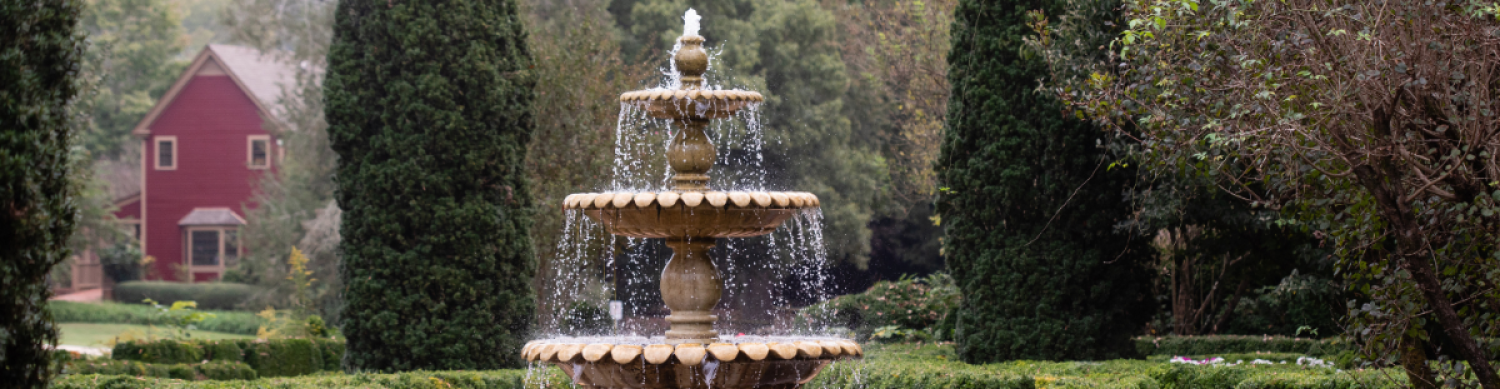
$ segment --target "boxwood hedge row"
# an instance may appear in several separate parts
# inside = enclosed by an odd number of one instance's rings
[[[1187,336],[1141,337],[1135,338],[1136,349],[1142,355],[1198,355],[1265,352],[1282,353],[1294,353],[1312,356],[1333,356],[1349,351],[1354,351],[1356,346],[1347,341],[1336,339],[1319,339],[1272,336],[1252,336],[1219,335],[1215,336]]]
[[[167,306],[177,301],[196,301],[198,309],[213,310],[233,310],[255,295],[262,292],[262,288],[252,285],[220,282],[204,283],[185,283],[165,281],[131,281],[117,284],[113,292],[114,300],[123,303],[139,304],[148,298]]]
[[[51,387],[55,389],[149,389],[163,388],[180,389],[224,389],[259,388],[306,389],[319,388],[344,389],[361,388],[384,389],[523,389],[526,370],[495,370],[491,371],[418,371],[395,374],[329,374],[294,377],[262,378],[251,381],[195,381],[180,379],[153,377],[142,378],[113,375],[81,374],[66,375],[53,382]],[[568,386],[560,381],[563,377],[558,376],[548,388],[561,389]]]
[[[88,302],[48,301],[47,308],[57,323],[108,323],[154,325],[163,325],[167,322],[152,307],[140,304],[125,304],[109,302]],[[255,335],[260,327],[266,324],[265,320],[248,311],[232,311],[199,309],[215,316],[194,324],[198,330],[247,335]]]
[[[195,364],[156,364],[125,360],[91,360],[89,361],[80,361],[70,364],[66,372],[70,374],[93,375],[121,375],[137,377],[153,377],[192,380],[201,378],[211,380],[252,380],[257,378],[257,373],[244,362],[213,361]]]
[[[984,365],[975,365],[939,360],[898,360],[873,358],[864,362],[843,362],[832,365],[804,387],[808,389],[1026,389],[1039,388],[1155,389],[1159,388],[1250,389],[1345,389],[1360,388],[1379,389],[1404,387],[1403,375],[1396,371],[1344,371],[1326,368],[1304,368],[1292,365],[1222,367],[1155,363],[1136,360],[1119,360],[1103,362],[1014,362]],[[55,382],[53,387],[63,389],[106,389],[165,388],[219,389],[253,387],[270,387],[290,389],[323,388],[425,389],[430,388],[512,389],[531,388],[562,389],[572,385],[557,369],[547,368],[546,375],[532,376],[532,385],[526,385],[526,370],[462,371],[419,371],[394,374],[323,374],[294,377],[259,378],[253,381],[219,382],[147,377],[142,378],[84,374],[69,375]]]
[[[275,339],[266,341],[250,340],[186,341],[164,340],[141,342],[122,342],[115,345],[111,357],[117,360],[132,361],[156,365],[193,364],[208,361],[245,364],[261,377],[274,377],[306,375],[326,370],[339,370],[344,348],[343,342],[323,339]],[[157,376],[148,374],[137,374],[147,376]]]

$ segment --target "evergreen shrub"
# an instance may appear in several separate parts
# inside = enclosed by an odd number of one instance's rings
[[[132,281],[116,284],[114,291],[114,300],[122,303],[142,304],[145,299],[150,299],[167,306],[178,301],[195,301],[198,305],[198,309],[209,310],[231,310],[237,308],[257,293],[261,292],[262,288],[253,285],[221,282],[199,283],[185,283],[165,281]]]
[[[937,168],[940,184],[936,206],[945,230],[944,256],[963,297],[954,334],[962,359],[976,363],[1021,359],[1065,360],[1074,359],[1097,360],[1132,356],[1135,352],[1130,338],[1142,328],[1152,310],[1147,291],[1151,275],[1144,264],[1152,253],[1146,238],[1117,233],[1114,226],[1131,217],[1132,209],[1123,196],[1136,175],[1132,169],[1109,164],[1115,159],[1105,153],[1110,135],[1085,122],[1065,116],[1061,103],[1035,89],[1048,72],[1041,57],[1026,54],[1022,38],[1031,34],[1026,13],[1037,9],[1049,15],[1063,15],[1061,1],[959,0],[955,10],[948,74],[951,87],[947,125]]]
[[[75,167],[86,164],[87,156],[74,152],[71,145],[78,123],[73,122],[71,104],[81,91],[77,80],[85,42],[82,29],[77,28],[85,2],[58,0],[0,0],[0,81],[0,382],[9,387],[45,387],[55,373],[47,346],[58,342],[58,332],[45,308],[51,293],[47,278],[51,270],[70,256],[67,244],[77,224],[78,209],[75,196],[83,179]]]
[[[336,201],[342,211],[339,278],[345,282],[341,330],[348,340],[344,368],[363,371],[399,371],[419,369],[488,369],[523,366],[518,353],[530,331],[536,303],[531,283],[537,269],[530,237],[532,201],[524,162],[533,127],[532,109],[534,78],[523,24],[514,0],[485,1],[395,2],[380,0],[343,0],[337,6],[324,86],[325,115],[332,149],[338,154]]]

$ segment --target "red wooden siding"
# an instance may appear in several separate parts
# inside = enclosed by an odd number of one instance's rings
[[[132,219],[139,220],[140,216],[140,202],[138,198],[136,200],[120,205],[114,214],[117,219]]]
[[[254,207],[251,198],[262,174],[273,171],[247,168],[247,137],[251,135],[266,135],[259,112],[249,96],[227,75],[198,75],[188,82],[151,125],[146,144],[145,195],[145,238],[146,254],[156,257],[154,272],[163,279],[179,281],[174,266],[185,262],[184,231],[176,224],[193,209],[203,207],[227,207],[243,218],[243,208]],[[156,140],[158,136],[176,136],[176,170],[155,170]]]

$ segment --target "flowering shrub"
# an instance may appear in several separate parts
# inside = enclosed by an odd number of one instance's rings
[[[960,295],[951,277],[942,272],[926,277],[903,277],[896,281],[880,281],[863,293],[842,296],[804,309],[802,316],[817,324],[849,328],[864,336],[891,340],[938,338],[942,339],[951,337],[953,313],[960,303]]]

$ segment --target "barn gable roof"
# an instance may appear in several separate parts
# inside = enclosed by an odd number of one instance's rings
[[[296,82],[297,68],[288,56],[281,53],[269,53],[246,47],[220,44],[211,44],[206,46],[133,130],[132,134],[142,136],[150,135],[150,127],[194,76],[223,74],[229,76],[241,90],[251,97],[263,117],[273,122],[276,127],[282,127],[282,115],[285,111],[280,109],[278,102],[284,88],[293,87]]]

